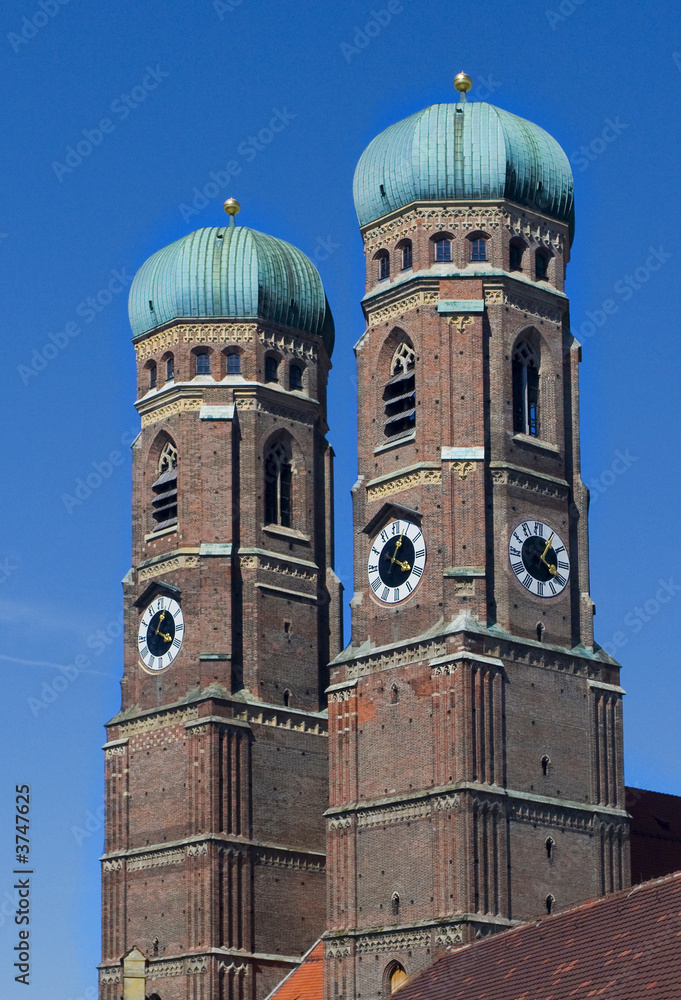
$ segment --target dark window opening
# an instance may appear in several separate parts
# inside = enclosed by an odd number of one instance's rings
[[[393,892],[391,899],[391,911],[393,916],[397,916],[399,914],[400,904],[400,898],[398,892]]]
[[[545,842],[545,846],[548,859],[551,860],[553,855],[553,850],[555,842],[552,837],[548,837]]]
[[[204,351],[196,355],[196,375],[203,375],[210,374],[211,366],[210,355]]]
[[[160,455],[157,469],[159,476],[152,485],[154,496],[152,502],[152,516],[155,523],[154,530],[159,530],[177,523],[177,468],[178,456],[176,447],[169,440],[164,446]]]
[[[385,407],[385,435],[389,438],[400,436],[410,432],[415,426],[416,407],[415,388],[415,352],[408,343],[403,342],[396,350],[391,363],[391,375],[385,386],[383,396]]]
[[[550,759],[547,755],[543,755],[541,759],[542,772],[544,776],[548,775],[550,763]]]
[[[291,364],[289,372],[289,388],[293,391],[300,391],[303,387],[303,382],[302,378],[303,374],[302,369],[299,365]]]
[[[172,355],[166,359],[166,381],[174,380],[174,358]]]
[[[407,241],[401,248],[401,269],[406,270],[412,268],[412,245],[411,241]]]
[[[379,268],[379,280],[385,280],[389,278],[390,274],[390,259],[388,253],[384,253],[378,258]]]
[[[545,902],[546,906],[546,910],[547,914],[551,915],[555,900],[555,899],[550,893],[546,898]]]
[[[441,262],[443,261],[448,262],[452,260],[452,241],[448,238],[444,237],[435,241],[435,262]]]
[[[291,701],[291,691],[288,689],[286,689],[283,694],[284,706],[289,708]]]
[[[547,279],[548,271],[548,258],[546,254],[541,251],[537,251],[535,259],[535,270],[536,280],[538,281]]]
[[[391,688],[390,695],[390,704],[397,704],[399,701],[399,693],[397,685],[393,684]]]
[[[470,261],[487,261],[486,244],[486,240],[482,238],[470,240],[471,247],[470,254]]]
[[[235,352],[227,354],[227,374],[241,374],[241,362],[240,355]]]
[[[516,347],[513,353],[512,368],[514,433],[523,433],[535,437],[539,437],[539,357],[533,346],[527,341],[523,340]]]
[[[157,384],[157,368],[156,364],[152,364],[149,369],[149,388],[155,388]]]
[[[278,367],[279,363],[277,358],[272,356],[267,356],[265,359],[265,382],[278,382]]]
[[[511,243],[509,250],[509,269],[512,271],[521,271],[522,269],[523,247],[517,243]]]
[[[291,511],[292,469],[290,455],[283,442],[278,442],[269,449],[265,464],[265,523],[270,524],[276,524],[286,527],[291,527]]]

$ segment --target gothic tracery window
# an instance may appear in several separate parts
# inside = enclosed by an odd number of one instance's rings
[[[385,433],[388,438],[408,433],[415,427],[416,400],[415,387],[415,352],[409,341],[403,340],[393,355],[390,367],[390,376],[385,386],[384,394],[385,410]]]
[[[169,440],[164,445],[160,454],[157,467],[158,477],[152,485],[154,496],[152,503],[152,515],[155,523],[154,530],[159,530],[177,523],[177,471],[178,455],[176,446]]]
[[[513,404],[514,433],[523,433],[535,437],[539,436],[539,388],[540,362],[539,353],[528,340],[522,339],[515,347],[512,360]]]
[[[277,441],[268,450],[265,461],[265,523],[291,527],[292,499],[292,468],[290,452],[283,441]]]

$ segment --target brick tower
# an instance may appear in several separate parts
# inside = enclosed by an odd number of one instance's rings
[[[363,153],[355,173],[354,194],[366,255],[365,332],[357,346],[359,410],[359,478],[354,488],[355,578],[351,645],[332,662],[329,692],[330,807],[327,813],[328,903],[325,982],[327,1000],[380,997],[435,958],[442,949],[565,905],[620,888],[629,881],[628,818],[624,809],[620,667],[593,642],[587,539],[588,493],[580,478],[578,403],[579,346],[570,333],[564,278],[572,234],[572,176],[565,153],[543,129],[489,105],[465,101],[470,79],[458,76],[459,103],[433,106],[383,131]]]
[[[133,447],[133,566],[124,581],[125,655],[121,712],[108,724],[106,749],[106,835],[103,862],[103,954],[100,972],[101,1000],[155,996],[164,1000],[260,1000],[296,964],[324,925],[324,812],[327,796],[327,741],[324,702],[328,660],[340,650],[340,587],[332,569],[332,453],[326,441],[326,390],[334,328],[318,272],[302,253],[282,241],[233,224],[237,203],[227,202],[231,226],[198,230],[154,255],[138,272],[131,290],[130,313],[138,364],[138,401],[142,430]]]

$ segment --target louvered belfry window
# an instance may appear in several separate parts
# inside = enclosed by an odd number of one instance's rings
[[[410,432],[415,426],[416,401],[415,384],[415,353],[413,347],[404,340],[396,350],[391,361],[390,378],[386,384],[383,397],[385,405],[385,435],[389,438],[400,436]]]
[[[174,444],[168,440],[164,446],[159,457],[158,468],[159,476],[152,485],[154,496],[152,503],[152,513],[155,524],[154,530],[158,530],[168,527],[177,523],[177,450]]]

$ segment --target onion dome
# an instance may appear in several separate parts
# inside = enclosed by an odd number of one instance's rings
[[[354,176],[354,201],[361,227],[414,202],[451,200],[506,199],[564,222],[573,223],[573,176],[567,156],[555,139],[537,125],[484,102],[467,103],[464,92],[459,103],[433,105],[389,127],[372,141],[360,157]],[[457,83],[464,73],[454,81],[459,90],[467,89],[467,85]]]
[[[132,283],[129,299],[130,323],[135,337],[177,319],[199,320],[209,318],[256,320],[266,320],[322,339],[330,356],[334,342],[334,324],[319,273],[307,256],[289,243],[254,230],[232,224],[228,226],[199,229],[153,254],[140,268]]]

